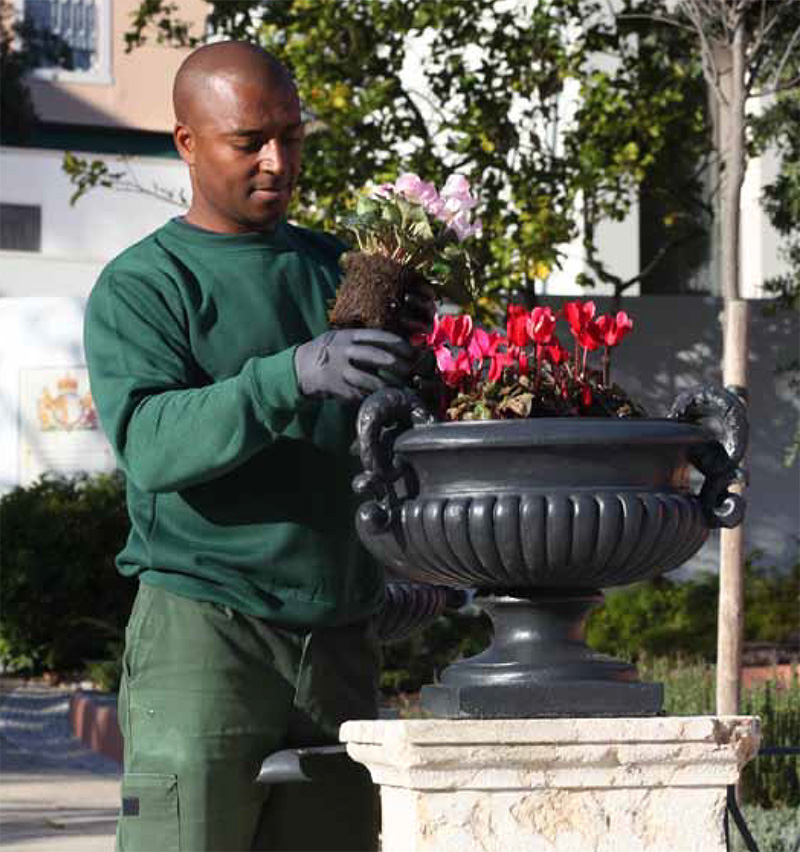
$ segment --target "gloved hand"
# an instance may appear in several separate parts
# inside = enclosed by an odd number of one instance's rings
[[[416,274],[407,285],[405,298],[399,312],[398,320],[409,338],[416,334],[428,334],[432,331],[436,310],[435,291],[422,275]]]
[[[401,386],[411,371],[415,354],[410,344],[398,335],[375,329],[342,329],[325,333],[298,347],[295,352],[294,364],[300,392],[306,396],[330,397],[348,401],[356,401],[388,385]]]

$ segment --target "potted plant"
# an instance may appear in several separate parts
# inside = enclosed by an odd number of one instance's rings
[[[680,395],[666,417],[652,419],[610,379],[610,354],[634,325],[624,312],[597,318],[593,302],[574,301],[558,315],[548,308],[509,307],[505,334],[476,327],[468,315],[440,319],[421,345],[434,353],[435,375],[419,381],[416,391],[388,388],[363,402],[356,425],[363,471],[353,486],[366,499],[357,512],[356,525],[364,545],[394,573],[412,580],[478,590],[475,600],[492,618],[495,639],[484,653],[449,666],[437,684],[423,688],[423,706],[434,715],[449,717],[614,716],[657,714],[662,708],[661,684],[639,683],[633,666],[590,651],[583,642],[583,624],[590,609],[602,602],[602,588],[628,584],[677,568],[703,545],[711,528],[741,523],[743,500],[726,489],[737,476],[747,437],[746,415],[739,397],[723,389],[702,388]],[[706,477],[699,494],[690,489],[690,471],[694,466]],[[572,347],[565,346],[556,331],[560,319],[570,331]]]

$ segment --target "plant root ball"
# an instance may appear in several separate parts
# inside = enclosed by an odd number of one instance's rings
[[[334,304],[329,313],[329,322],[333,328],[377,328],[397,333],[402,331],[398,318],[407,290],[417,282],[426,280],[417,271],[406,267],[385,255],[348,252],[341,257],[340,263],[344,276]]]

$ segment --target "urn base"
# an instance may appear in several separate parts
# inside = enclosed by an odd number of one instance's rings
[[[623,715],[634,717],[654,716],[661,712],[663,703],[663,685],[658,683],[617,683],[613,682],[563,681],[543,684],[512,684],[481,686],[475,685],[467,686],[427,685],[422,688],[422,706],[425,711],[436,718],[453,719],[499,719],[575,717],[578,713],[585,717],[615,717]]]
[[[429,715],[440,718],[507,719],[519,718],[653,716],[663,711],[663,685],[638,682],[636,666],[592,650],[584,642],[585,623],[589,612],[603,601],[602,591],[589,589],[544,589],[494,592],[484,589],[474,602],[490,616],[495,633],[490,646],[479,655],[456,662],[443,672],[440,683],[422,688],[422,707]]]

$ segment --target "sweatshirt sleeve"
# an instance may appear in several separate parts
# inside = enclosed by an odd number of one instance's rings
[[[88,300],[84,330],[84,344],[93,398],[104,430],[115,451],[120,467],[141,491],[170,492],[215,479],[236,468],[283,433],[305,401],[299,391],[293,364],[295,346],[265,357],[250,357],[237,375],[211,384],[192,358],[181,305],[154,282],[135,276],[104,273]]]

